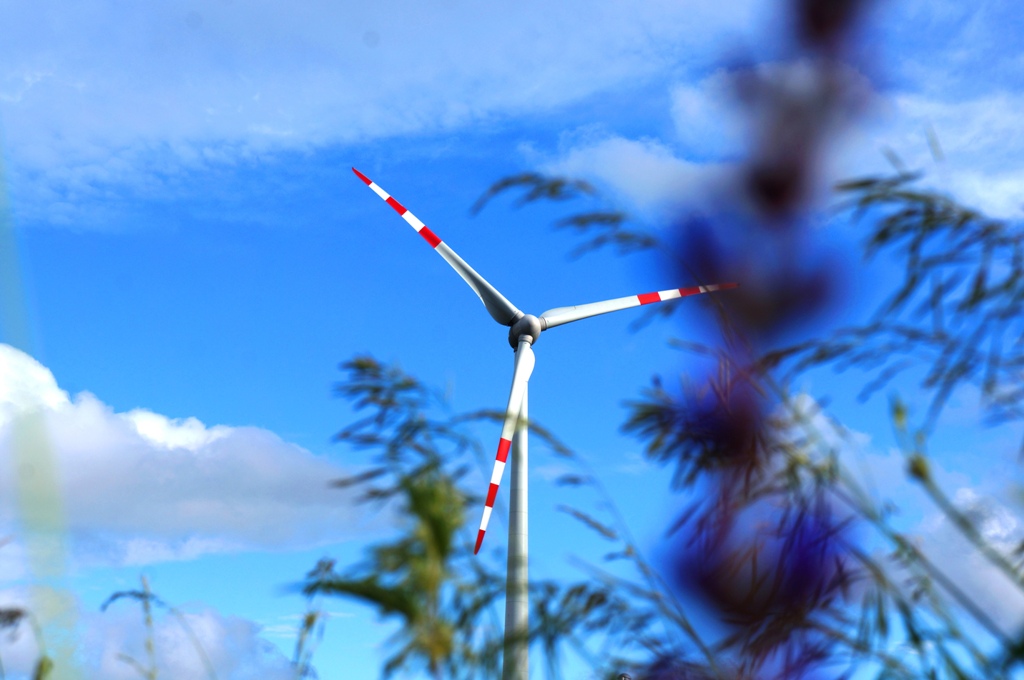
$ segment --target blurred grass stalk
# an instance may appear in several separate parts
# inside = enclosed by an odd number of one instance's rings
[[[33,609],[48,643],[54,662],[46,676],[55,680],[70,680],[80,677],[73,660],[76,643],[77,613],[73,597],[66,589],[63,582],[66,573],[65,530],[63,507],[58,486],[56,465],[43,413],[29,404],[18,404],[26,409],[15,418],[9,432],[17,500],[24,543],[27,552],[32,588]],[[0,339],[31,354],[31,337],[20,271],[17,242],[9,197],[2,131],[0,129]]]

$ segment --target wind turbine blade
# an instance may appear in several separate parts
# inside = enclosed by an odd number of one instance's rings
[[[705,293],[739,287],[737,283],[724,283],[667,290],[630,296],[586,304],[552,309],[544,312],[540,317],[542,329],[546,329],[583,319],[607,313],[638,306]]]
[[[467,283],[482,301],[490,315],[501,325],[510,326],[524,314],[519,310],[459,256],[420,220],[369,178],[353,167],[353,172],[372,190],[389,205],[419,234],[431,245],[434,249]]]
[[[524,339],[520,341],[516,353],[513,380],[498,448],[474,550],[474,555],[479,552],[491,515],[519,417],[526,387],[535,365],[535,359],[530,342]]]

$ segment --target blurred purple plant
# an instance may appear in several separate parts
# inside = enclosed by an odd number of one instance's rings
[[[696,664],[681,662],[672,657],[664,656],[655,661],[642,671],[642,680],[711,680],[714,676],[708,674],[705,668]]]
[[[745,69],[735,73],[735,98],[750,125],[750,156],[738,166],[730,197],[700,217],[687,216],[679,227],[681,260],[697,281],[739,280],[741,288],[715,301],[726,342],[719,370],[678,399],[657,386],[647,394],[646,405],[662,405],[663,421],[637,405],[627,428],[648,439],[648,454],[686,469],[681,478],[690,484],[700,480],[711,500],[695,501],[672,534],[664,568],[667,579],[704,606],[707,613],[728,626],[723,646],[739,654],[739,677],[803,678],[829,660],[831,643],[815,625],[819,613],[842,607],[855,579],[846,547],[850,541],[847,523],[839,519],[817,488],[786,467],[779,420],[781,397],[769,372],[755,362],[778,341],[816,322],[835,302],[842,287],[842,268],[811,227],[817,197],[823,194],[822,161],[833,136],[863,108],[866,90],[843,62],[852,49],[856,29],[869,3],[857,0],[795,0],[790,4],[793,54],[787,64]],[[651,667],[645,678],[691,678],[666,663],[665,669]]]
[[[839,595],[851,584],[845,565],[844,547],[848,538],[845,524],[839,521],[825,502],[817,502],[812,507],[786,508],[779,517],[761,504],[739,509],[727,506],[729,495],[721,495],[718,500],[715,521],[710,523],[695,522],[674,545],[675,550],[668,558],[668,575],[675,584],[708,604],[729,624],[753,628],[794,620],[819,604]]]

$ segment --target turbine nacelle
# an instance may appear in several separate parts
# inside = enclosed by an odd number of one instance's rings
[[[513,349],[517,349],[521,340],[527,340],[531,345],[535,343],[545,326],[540,318],[530,314],[526,314],[514,321],[510,329],[508,337],[509,343]]]

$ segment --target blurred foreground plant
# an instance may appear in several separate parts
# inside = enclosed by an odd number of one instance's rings
[[[365,560],[339,573],[333,560],[323,559],[307,576],[302,591],[308,596],[343,596],[353,598],[402,623],[391,642],[395,650],[385,661],[382,676],[424,668],[432,677],[468,678],[493,677],[499,672],[503,642],[502,617],[497,609],[504,597],[503,559],[493,561],[472,555],[474,533],[465,523],[465,507],[483,502],[459,486],[468,469],[466,457],[472,457],[483,474],[489,462],[467,428],[476,421],[501,421],[503,413],[487,410],[435,418],[429,414],[444,409],[443,401],[409,374],[362,355],[342,365],[346,377],[337,390],[367,414],[339,434],[339,440],[374,451],[373,465],[355,476],[335,482],[335,486],[360,488],[362,502],[375,503],[398,517],[398,531],[394,539],[369,546]],[[602,673],[610,674],[609,652],[634,643],[658,645],[658,634],[651,632],[666,604],[660,601],[641,608],[635,595],[602,576],[571,583],[532,580],[529,643],[544,654],[549,677],[560,676],[562,648],[568,647]],[[531,430],[557,454],[571,459],[575,455],[541,426],[531,422]],[[618,532],[599,523],[581,510],[565,508],[578,519],[618,540]],[[644,563],[645,574],[654,581],[653,571]]]
[[[45,680],[50,677],[54,667],[53,661],[47,652],[42,630],[36,618],[29,610],[19,607],[2,607],[0,611],[0,630],[8,633],[9,640],[15,639],[22,624],[27,624],[32,631],[38,650],[38,658],[33,666],[32,680]],[[6,676],[6,670],[0,658],[0,680],[4,680]]]
[[[550,675],[558,676],[558,648],[569,645],[605,678],[627,670],[639,678],[781,678],[869,673],[881,677],[1010,677],[1022,666],[1022,631],[1006,631],[914,541],[892,525],[893,508],[878,503],[845,458],[846,430],[828,414],[824,403],[789,388],[800,376],[828,365],[866,370],[865,396],[894,375],[889,363],[898,350],[930,371],[919,387],[935,396],[923,426],[911,430],[903,402],[893,401],[891,419],[908,463],[908,473],[980,554],[1022,589],[1021,559],[992,544],[931,477],[924,448],[930,428],[952,390],[971,383],[981,385],[986,407],[1002,422],[1020,413],[1012,379],[1022,362],[1019,344],[977,360],[981,337],[991,348],[997,333],[1019,332],[1016,302],[1023,296],[1018,268],[1019,235],[1007,224],[989,220],[940,195],[909,188],[916,177],[902,171],[894,177],[851,181],[838,187],[872,227],[866,239],[867,257],[891,249],[910,273],[905,284],[867,323],[787,346],[754,343],[742,332],[747,306],[715,308],[726,342],[720,347],[680,341],[679,346],[713,362],[717,369],[673,392],[658,381],[632,404],[626,430],[642,439],[649,459],[675,468],[672,485],[696,499],[668,529],[672,551],[659,568],[647,560],[596,477],[583,468],[559,483],[596,489],[608,519],[574,507],[561,508],[615,546],[604,558],[631,566],[613,571],[582,562],[587,578],[577,583],[532,582],[531,641],[547,652]],[[386,662],[385,674],[422,665],[436,677],[487,677],[496,673],[501,645],[496,604],[503,594],[502,579],[482,561],[470,559],[470,537],[462,534],[465,504],[472,499],[459,489],[466,454],[480,451],[461,426],[480,418],[501,418],[487,411],[435,420],[425,414],[440,401],[412,377],[362,356],[344,366],[349,375],[339,392],[370,413],[340,434],[339,439],[377,451],[376,466],[337,485],[362,487],[364,501],[388,503],[405,518],[403,533],[393,542],[372,547],[367,561],[342,577],[326,562],[310,573],[306,593],[350,595],[403,620],[399,651]],[[538,426],[559,453],[576,461],[571,451]],[[714,633],[697,623],[710,615],[721,624]],[[914,343],[931,346],[955,348],[930,355]],[[1011,254],[1009,266],[990,259],[1002,250]],[[935,321],[952,309],[957,313],[953,325]]]
[[[919,173],[908,172],[890,152],[897,173],[845,182],[836,187],[845,200],[825,230],[814,200],[825,192],[822,169],[833,137],[862,109],[868,90],[856,67],[855,41],[867,1],[792,0],[784,24],[793,28],[786,62],[726,68],[738,110],[748,122],[749,153],[733,165],[722,196],[679,214],[673,227],[655,234],[630,226],[620,211],[584,211],[559,222],[580,229],[586,249],[615,244],[624,252],[657,247],[671,256],[684,284],[739,280],[735,294],[697,301],[712,308],[719,343],[677,342],[705,363],[676,388],[657,381],[632,403],[626,429],[645,443],[648,458],[674,468],[673,487],[687,495],[687,508],[668,528],[668,556],[658,572],[672,585],[670,597],[720,625],[705,644],[685,635],[633,669],[640,678],[799,678],[824,674],[890,677],[1010,678],[1024,662],[1024,631],[1006,629],[948,570],[892,522],[896,509],[877,500],[850,466],[848,432],[829,414],[827,401],[794,389],[824,368],[857,369],[864,375],[862,400],[903,375],[920,378],[900,387],[919,390],[930,405],[921,423],[910,425],[907,406],[894,396],[890,415],[910,481],[916,482],[977,554],[1024,596],[1023,542],[1013,551],[986,537],[977,520],[947,495],[930,472],[925,445],[952,394],[978,392],[987,424],[1016,423],[1024,417],[1021,370],[1024,365],[1024,261],[1020,223],[990,219],[935,191],[918,188]],[[824,322],[844,286],[844,264],[828,243],[841,220],[862,228],[865,259],[885,259],[905,273],[871,319],[829,331]],[[532,176],[524,202],[565,196],[563,189],[578,182]],[[499,181],[484,199],[521,185]],[[661,592],[644,592],[639,599],[653,601]],[[584,522],[604,535],[598,519]],[[669,629],[680,622],[662,614]]]
[[[870,4],[865,0],[790,0],[785,25],[792,27],[786,62],[730,67],[727,74],[737,106],[748,122],[749,154],[735,163],[721,196],[678,216],[673,226],[657,234],[631,224],[623,212],[601,208],[567,216],[556,225],[576,229],[584,241],[575,254],[610,245],[622,254],[659,248],[672,256],[681,285],[739,281],[738,291],[697,301],[711,310],[717,342],[677,342],[704,362],[676,387],[657,380],[632,403],[625,429],[643,441],[648,459],[673,469],[672,487],[685,496],[685,511],[666,523],[666,556],[652,567],[594,475],[584,468],[560,481],[597,490],[604,515],[569,507],[564,510],[613,545],[604,568],[581,562],[589,578],[576,584],[533,583],[531,638],[549,651],[568,643],[605,678],[626,671],[640,679],[790,680],[817,677],[939,678],[1007,678],[1019,676],[1024,660],[1024,630],[1009,630],[933,555],[893,521],[898,509],[877,498],[851,464],[849,434],[829,411],[827,397],[795,389],[828,367],[862,371],[862,400],[900,377],[919,377],[898,386],[918,391],[930,405],[921,423],[911,423],[910,410],[894,393],[889,414],[910,482],[917,484],[975,554],[1024,598],[1024,543],[1009,549],[988,537],[976,518],[947,494],[932,473],[925,446],[952,394],[978,392],[988,425],[1023,421],[1024,256],[1020,223],[992,220],[937,192],[916,187],[920,176],[896,164],[895,175],[862,178],[840,184],[841,210],[824,230],[816,199],[826,193],[823,170],[832,140],[863,108],[870,90],[856,67],[858,27]],[[864,257],[899,267],[905,274],[870,319],[832,331],[824,320],[839,304],[847,264],[831,243],[840,221],[863,230]],[[343,438],[379,447],[387,457],[404,450],[424,455],[425,419],[410,417],[386,437],[365,435],[365,423],[385,423],[418,383],[392,375],[397,390],[353,380],[347,394],[379,412]],[[448,603],[445,621],[469,621],[481,611],[445,594],[445,580],[482,594],[488,608],[499,595],[501,582],[480,563],[434,557],[417,547],[417,559],[437,561],[434,601]],[[596,190],[584,181],[526,173],[497,181],[477,202],[474,213],[502,192],[524,190],[519,204],[593,196]],[[416,622],[405,629],[436,676],[440,667],[454,677],[493,674],[495,654],[459,654],[457,645],[431,647],[415,637]],[[408,496],[402,511],[430,525],[415,509],[412,481],[387,467],[369,471],[359,482],[391,474],[393,486],[369,489],[368,497]],[[417,583],[410,565],[389,571],[385,557],[403,542],[380,548],[364,573],[396,574],[396,586]],[[386,671],[404,667],[404,658],[393,658]],[[439,462],[428,471],[450,480]],[[411,531],[425,547],[431,533]],[[650,313],[671,313],[678,306],[667,304]],[[365,598],[387,612],[386,600]]]
[[[152,592],[147,577],[140,575],[141,590],[118,591],[109,596],[101,606],[101,611],[105,611],[111,604],[121,599],[130,599],[139,602],[142,609],[146,636],[144,644],[147,657],[148,666],[144,665],[138,660],[126,654],[119,654],[118,658],[133,668],[146,680],[156,680],[159,675],[156,650],[153,611],[153,604],[165,610],[175,618],[188,637],[210,680],[217,680],[215,670],[210,659],[184,614],[178,609],[170,605]]]
[[[362,489],[361,502],[377,504],[399,518],[400,531],[393,541],[371,545],[363,562],[339,574],[332,560],[323,560],[308,574],[302,591],[308,596],[347,596],[372,606],[383,616],[398,618],[403,626],[391,641],[396,650],[385,662],[382,672],[385,677],[399,670],[423,668],[433,677],[472,677],[477,673],[492,675],[499,665],[502,633],[492,603],[503,594],[503,580],[474,559],[464,531],[466,504],[473,500],[457,484],[466,471],[466,454],[480,449],[478,443],[465,433],[458,419],[452,417],[432,418],[429,414],[444,407],[441,399],[399,368],[382,365],[370,356],[360,356],[341,366],[348,376],[337,392],[352,401],[358,410],[370,413],[339,433],[338,440],[375,452],[373,466],[358,475],[334,482],[338,488],[354,487]]]
[[[987,425],[1011,424],[1022,420],[1021,368],[1024,364],[1024,282],[1020,225],[988,218],[937,192],[915,187],[921,176],[898,167],[896,174],[842,182],[839,215],[864,228],[864,258],[886,257],[905,272],[905,277],[867,321],[785,345],[775,329],[793,322],[787,315],[765,316],[759,308],[799,305],[800,287],[783,283],[773,292],[753,291],[748,298],[708,299],[724,339],[720,346],[680,340],[676,345],[712,365],[673,390],[657,380],[631,406],[625,429],[641,439],[651,460],[674,468],[673,487],[695,499],[669,527],[670,556],[658,571],[672,586],[665,589],[653,573],[647,587],[593,570],[594,576],[634,596],[629,605],[634,613],[655,602],[649,614],[665,628],[644,642],[649,661],[621,659],[614,663],[642,678],[798,678],[821,673],[891,677],[1011,678],[1024,664],[1024,631],[1007,629],[941,564],[892,522],[899,509],[877,500],[848,460],[849,433],[827,410],[827,403],[791,387],[820,368],[859,369],[863,375],[862,401],[904,373],[922,376],[914,385],[930,402],[919,425],[910,425],[907,406],[894,396],[889,417],[906,460],[908,480],[919,484],[944,517],[978,553],[1024,595],[1024,542],[1013,552],[987,538],[975,518],[950,498],[930,472],[925,446],[952,393],[976,389]],[[586,526],[623,545],[609,559],[639,558],[638,547],[620,531],[585,513],[572,511]],[[721,277],[716,268],[731,257],[720,245],[703,239],[702,262],[691,268],[701,284]],[[690,618],[711,615],[725,632],[696,636]],[[572,475],[566,483],[596,485],[592,475]],[[648,576],[646,562],[636,559],[637,574]]]

